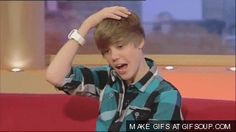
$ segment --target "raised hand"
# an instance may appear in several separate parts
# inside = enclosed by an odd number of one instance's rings
[[[85,36],[90,29],[94,27],[98,24],[104,19],[109,18],[119,20],[123,17],[128,17],[131,13],[127,8],[119,6],[115,6],[111,7],[106,7],[95,13],[90,16],[84,21],[79,30],[80,34],[84,36]]]

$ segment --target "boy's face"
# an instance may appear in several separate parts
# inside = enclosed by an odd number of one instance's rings
[[[143,42],[138,46],[135,46],[135,45],[131,43],[127,44],[122,44],[112,45],[107,48],[103,53],[104,58],[105,58],[110,65],[119,75],[122,79],[127,81],[129,82],[133,82],[136,77],[137,73],[139,72],[140,66],[142,61],[143,53],[141,49],[143,46],[144,45]]]

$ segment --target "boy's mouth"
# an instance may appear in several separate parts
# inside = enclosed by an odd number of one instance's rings
[[[118,73],[118,74],[122,74],[126,73],[126,70],[128,66],[129,65],[125,63],[123,64],[119,64],[115,66],[115,68]]]

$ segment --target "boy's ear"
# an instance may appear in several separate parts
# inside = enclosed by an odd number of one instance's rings
[[[143,38],[141,42],[138,47],[140,49],[142,49],[144,46],[144,40]]]

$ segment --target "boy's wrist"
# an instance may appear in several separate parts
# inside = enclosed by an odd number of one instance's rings
[[[77,41],[76,42],[82,46],[85,44],[85,40],[83,36],[81,36],[81,35],[77,29],[73,29],[68,35],[68,39],[73,40]]]
[[[90,29],[89,25],[84,23],[82,23],[80,27],[78,29],[79,34],[83,37],[85,38]]]
[[[82,23],[80,27],[77,29],[73,29],[68,35],[68,39],[73,40],[82,46],[85,44],[85,38],[91,27],[89,27],[89,25],[85,23]]]

